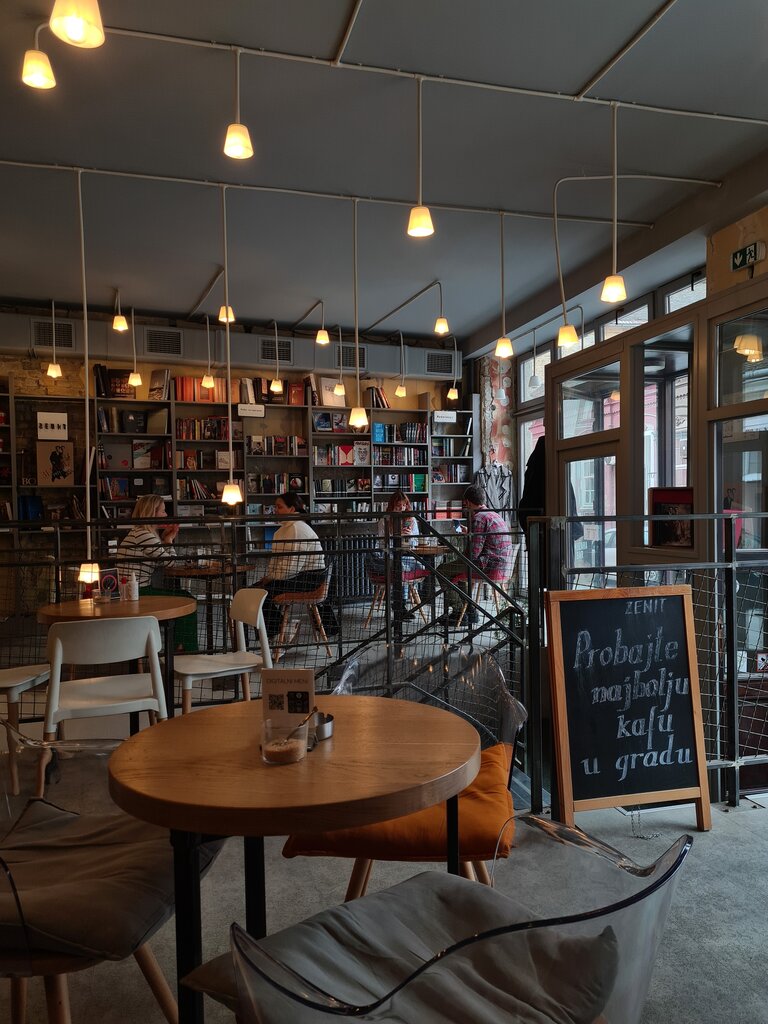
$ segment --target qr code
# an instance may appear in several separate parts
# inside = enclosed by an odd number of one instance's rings
[[[281,711],[285,710],[285,696],[282,694],[269,694],[268,699],[268,709],[271,711]]]

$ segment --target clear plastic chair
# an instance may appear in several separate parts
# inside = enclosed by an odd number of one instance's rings
[[[510,694],[496,659],[471,647],[456,648],[429,658],[405,657],[389,659],[387,647],[379,644],[366,647],[349,660],[334,693],[385,696],[425,703],[456,713],[474,725],[481,737],[481,767],[476,779],[459,796],[459,826],[461,869],[465,877],[487,883],[491,880],[485,862],[509,855],[514,833],[513,806],[510,785],[516,739],[527,718],[525,707]],[[444,861],[446,846],[446,819],[443,804],[386,822],[316,834],[290,835],[283,849],[284,857],[325,856],[355,859],[346,895],[348,901],[365,893],[375,860],[427,862]]]
[[[20,793],[15,794],[5,787],[0,804],[0,978],[11,979],[11,1021],[23,1021],[29,978],[43,978],[49,1024],[70,1024],[67,976],[106,961],[134,956],[165,1018],[173,1023],[179,1019],[175,999],[147,942],[174,912],[173,858],[167,830],[143,823],[118,810],[108,792],[106,764],[120,740],[37,741],[17,732],[8,722],[0,720],[0,734],[4,725],[9,747],[16,752]],[[34,798],[40,762],[46,762],[48,800]],[[219,846],[206,848],[205,866],[211,863]]]
[[[523,894],[524,904],[495,890],[444,873],[426,872],[391,888],[327,911],[258,942],[233,923],[231,931],[231,960],[218,959],[218,999],[228,974],[229,1000],[242,1024],[317,1024],[342,1016],[365,1021],[435,1024],[497,1024],[547,1020],[577,1024],[638,1024],[670,903],[692,839],[684,835],[652,865],[641,868],[616,851],[578,831],[530,816],[520,820],[515,851],[515,891]],[[212,993],[212,963],[190,976],[189,983]]]

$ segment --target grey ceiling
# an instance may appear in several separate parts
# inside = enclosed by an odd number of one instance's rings
[[[416,193],[416,85],[413,78],[243,54],[241,116],[250,128],[257,154],[248,162],[230,161],[220,149],[234,111],[232,52],[110,34],[98,51],[76,50],[41,31],[41,45],[51,57],[59,85],[48,93],[29,89],[20,83],[20,64],[36,25],[47,20],[53,0],[3,0],[0,40],[0,159],[411,201]],[[498,0],[363,0],[343,57],[344,62],[573,95],[659,9],[662,0],[549,0],[545,3]],[[610,172],[610,107],[426,81],[423,86],[424,196],[427,203],[551,213],[553,183],[561,176]],[[146,313],[185,315],[222,263],[220,192],[215,187],[83,174],[89,305],[110,309],[118,285],[124,304]],[[240,320],[261,325],[274,318],[288,327],[318,298],[325,299],[327,324],[353,325],[351,204],[347,201],[231,189],[228,193],[231,300]],[[601,99],[765,118],[768,6],[763,0],[678,0],[661,20],[588,94]],[[495,337],[500,306],[497,214],[436,209],[434,238],[418,241],[406,237],[407,206],[359,203],[360,324],[363,328],[435,278],[444,282],[446,312],[459,338]],[[333,60],[355,5],[351,0],[101,0],[104,25]],[[0,299],[79,305],[81,301],[74,173],[0,165]],[[766,127],[623,108],[619,110],[619,171],[721,179],[766,150]],[[531,300],[556,280],[550,220],[509,217],[506,223],[508,329],[528,321]],[[619,218],[652,224],[700,190],[695,186],[666,182],[621,183]],[[564,222],[560,228],[566,274],[608,253],[610,224]],[[691,269],[705,258],[701,230],[627,276],[631,287]],[[610,186],[602,183],[562,186],[559,211],[576,216],[610,217]],[[380,326],[428,336],[438,307],[433,291]],[[224,297],[219,284],[202,309],[213,314]],[[623,227],[620,240],[640,229]]]

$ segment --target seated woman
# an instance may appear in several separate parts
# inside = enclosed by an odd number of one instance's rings
[[[299,517],[307,511],[299,495],[291,490],[277,497],[275,504],[275,513],[281,517],[291,517],[280,526],[273,536],[268,573],[253,585],[267,589],[267,594],[263,606],[263,615],[268,635],[272,640],[278,636],[282,614],[281,609],[274,601],[274,597],[282,593],[309,592],[321,587],[326,575],[326,563],[320,540],[311,525]],[[319,606],[320,617],[327,636],[338,635],[338,625],[332,606],[327,602]]]
[[[386,513],[378,522],[379,549],[385,549],[387,538],[394,548],[398,541],[400,550],[405,550],[409,546],[416,543],[419,535],[418,522],[414,516],[405,514],[412,512],[412,504],[402,489],[394,492],[388,503]],[[416,612],[405,610],[405,586],[395,586],[392,591],[392,601],[395,618],[408,620],[414,618]],[[367,558],[367,568],[372,575],[382,577],[385,572],[385,558],[383,550],[370,552]],[[411,572],[417,567],[416,560],[411,556],[402,553],[400,557],[400,572]],[[391,567],[395,558],[390,558]]]
[[[164,568],[175,561],[176,553],[172,543],[179,531],[179,524],[171,523],[161,529],[159,524],[137,523],[122,540],[117,551],[117,566],[120,576],[133,572],[137,578],[140,596],[173,594],[195,598],[192,594],[161,586]],[[187,652],[198,652],[196,612],[175,621],[175,637],[178,646]],[[132,519],[154,519],[166,517],[165,501],[161,495],[148,494],[138,497],[132,512]]]

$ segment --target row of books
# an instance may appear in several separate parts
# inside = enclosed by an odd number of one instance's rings
[[[427,492],[427,481],[426,474],[416,473],[389,473],[385,474],[375,473],[373,477],[373,490],[402,490],[406,492]]]
[[[166,496],[170,501],[171,495],[169,491],[170,483],[168,477],[160,477],[144,476],[140,477],[120,476],[100,476],[98,486],[98,492],[101,499],[108,501],[127,501],[144,494],[152,493]]]
[[[350,477],[346,479],[337,477],[335,478],[325,477],[314,480],[315,495],[333,495],[337,496],[363,494],[368,493],[371,489],[371,480],[366,477],[356,478]]]
[[[464,516],[462,500],[452,500],[450,501],[438,501],[433,504],[433,518],[437,520],[454,519],[460,519]]]
[[[391,443],[395,442],[416,443],[427,443],[427,422],[405,422],[397,424],[374,422],[372,426],[372,442],[377,443]]]
[[[229,400],[226,377],[214,377],[214,388],[206,388],[202,387],[202,376],[198,375],[194,376],[186,375],[173,377],[175,400],[182,402],[202,402],[226,404]],[[239,395],[239,380],[233,378],[232,383],[233,396]]]
[[[151,440],[134,440],[130,442],[107,441],[99,443],[97,449],[97,468],[102,471],[119,472],[134,469],[162,469],[171,467],[171,442],[159,442]]]
[[[212,416],[200,419],[196,418],[177,418],[175,422],[175,435],[177,440],[229,440],[229,422],[227,416]],[[243,436],[242,421],[233,421],[233,440],[242,440]]]
[[[177,479],[177,499],[181,501],[194,500],[220,500],[225,485],[227,481],[223,479],[210,485],[194,477],[183,477]],[[242,486],[242,481],[237,481]]]
[[[338,444],[314,445],[312,449],[313,465],[318,466],[370,466],[371,447],[369,441],[356,441],[352,444]]]
[[[99,430],[103,433],[137,433],[168,434],[169,413],[167,408],[152,410],[131,410],[119,409],[115,406],[101,406],[97,407],[97,422]]]
[[[309,404],[309,396],[306,381],[292,382],[283,380],[283,393],[276,393],[270,390],[271,378],[257,377],[252,378],[242,377],[239,382],[239,399],[241,403],[256,404],[286,404],[294,406],[301,406]],[[236,393],[233,385],[233,393]]]
[[[308,453],[307,442],[305,438],[297,436],[263,435],[246,435],[246,450],[249,456],[291,456],[306,457]]]
[[[428,502],[423,499],[412,497],[410,500],[413,511],[423,515],[426,515],[428,511]],[[373,508],[374,512],[386,512],[388,508],[388,502],[384,501],[375,501],[373,504]]]
[[[290,490],[300,493],[306,493],[306,480],[303,475],[280,472],[263,474],[251,473],[247,474],[247,488],[248,494],[278,494]]]
[[[175,467],[179,470],[203,470],[207,471],[230,470],[230,454],[228,450],[197,449],[176,450],[175,461]],[[233,468],[241,470],[243,466],[243,458],[242,451],[233,448],[233,455],[234,461]]]
[[[366,500],[356,500],[347,502],[340,505],[335,502],[314,502],[313,510],[317,515],[336,514],[340,512],[349,513],[370,513],[371,509],[371,502]]]
[[[368,395],[368,403],[370,408],[379,408],[390,409],[390,404],[382,387],[371,385],[366,388]]]
[[[390,466],[426,466],[428,462],[426,448],[407,445],[384,446],[376,445],[373,450],[373,465]]]
[[[432,456],[437,458],[450,457],[466,457],[471,455],[471,447],[472,439],[469,437],[464,438],[460,437],[453,438],[449,436],[437,436],[433,435],[431,444]]]
[[[432,474],[432,483],[470,483],[470,466],[466,463],[448,463],[433,467]]]

